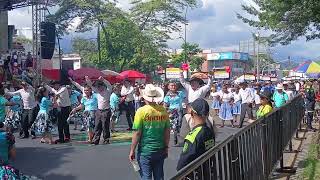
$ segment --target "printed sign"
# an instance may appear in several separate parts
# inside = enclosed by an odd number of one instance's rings
[[[179,79],[180,77],[181,69],[179,68],[166,68],[166,78],[169,79]]]

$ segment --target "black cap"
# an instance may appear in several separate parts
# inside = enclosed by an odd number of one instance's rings
[[[202,99],[203,98],[199,98],[197,99],[188,105],[192,108],[191,109],[198,115],[201,116],[205,116],[209,115],[209,105],[206,100]]]
[[[259,93],[259,96],[262,98],[266,98],[268,101],[273,102],[272,97],[271,99],[272,95],[269,91],[266,91],[264,92]]]

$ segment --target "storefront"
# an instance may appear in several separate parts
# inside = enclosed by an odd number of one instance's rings
[[[208,72],[212,71],[214,69],[219,69],[227,67],[230,67],[230,77],[238,76],[243,74],[243,73],[247,71],[248,67],[249,59],[249,55],[248,53],[234,52],[214,52],[216,53],[211,53],[207,54],[207,64]]]

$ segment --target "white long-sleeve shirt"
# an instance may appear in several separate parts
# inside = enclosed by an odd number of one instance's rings
[[[242,104],[251,103],[253,103],[255,97],[253,91],[249,88],[247,88],[244,90],[241,88],[239,92],[241,100],[242,100]]]
[[[93,91],[96,93],[98,102],[98,109],[101,110],[105,110],[110,108],[110,98],[112,91],[112,85],[107,80],[103,80],[103,82],[106,86],[103,91],[99,91],[99,89],[93,86],[91,81],[87,81],[88,85],[90,85],[91,86]]]
[[[60,87],[60,89],[59,90],[55,90],[55,89],[47,85],[44,87],[46,87],[48,91],[55,94],[55,95],[59,95],[59,98],[57,100],[57,105],[60,107],[66,107],[71,106],[71,102],[70,97],[68,91],[66,87]]]
[[[126,97],[125,101],[128,102],[134,101],[134,95],[133,97],[134,89],[132,86],[129,86],[128,88],[124,86],[122,86],[121,92],[121,96],[126,96]]]
[[[182,77],[180,77],[180,82],[182,85],[186,90],[188,99],[188,103],[190,103],[194,101],[199,98],[203,98],[205,97],[207,93],[210,89],[212,85],[212,81],[209,77],[208,83],[204,86],[201,87],[196,90],[193,90],[190,84],[186,82],[184,78]]]
[[[17,91],[13,92],[6,92],[10,95],[20,95],[23,103],[23,109],[32,109],[36,107],[37,105],[37,103],[35,99],[35,90],[32,86],[28,86],[27,90],[23,89],[21,89]]]

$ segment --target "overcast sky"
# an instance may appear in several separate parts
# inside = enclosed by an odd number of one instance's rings
[[[238,50],[240,40],[241,42],[252,38],[252,32],[256,32],[256,30],[243,23],[238,19],[236,17],[236,13],[244,13],[241,9],[241,3],[246,3],[247,0],[199,0],[199,7],[193,10],[189,10],[187,14],[189,22],[187,29],[187,40],[196,43],[200,44],[201,48],[206,49],[212,49],[215,51],[231,51]],[[288,46],[280,46],[273,48],[274,56],[279,60],[285,59],[290,55],[293,59],[304,60],[315,59],[320,56],[320,42],[319,40],[307,42],[303,39],[295,42]],[[16,10],[9,12],[9,24],[13,24],[18,28],[31,27],[31,8],[25,8]],[[179,48],[182,42],[177,33],[173,35],[174,40],[168,42],[171,48]],[[128,0],[121,0],[119,7],[125,9],[129,8]],[[96,34],[92,32],[92,37],[96,36]],[[72,36],[77,36],[76,34],[72,34]],[[264,31],[259,33],[264,34]],[[70,37],[66,38],[70,40]],[[183,35],[183,33],[179,34]]]

